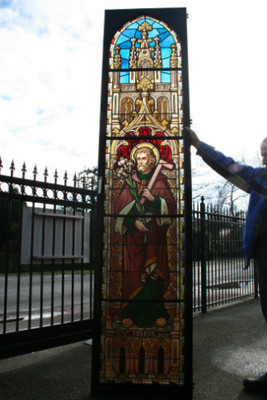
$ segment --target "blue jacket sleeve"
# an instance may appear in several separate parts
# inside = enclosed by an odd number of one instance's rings
[[[252,182],[255,175],[255,168],[246,165],[242,165],[238,163],[232,158],[226,156],[209,145],[203,142],[201,142],[197,152],[208,165],[219,174],[241,189],[249,193],[251,189]]]

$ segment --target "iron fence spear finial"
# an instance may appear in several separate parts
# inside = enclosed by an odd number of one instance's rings
[[[22,178],[25,179],[25,176],[27,171],[25,162],[24,162],[21,170],[22,172]]]
[[[10,168],[11,174],[12,178],[14,173],[15,167],[14,160],[12,160]]]

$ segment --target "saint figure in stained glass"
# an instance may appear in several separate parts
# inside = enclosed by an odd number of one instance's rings
[[[121,308],[115,315],[115,319],[121,320],[123,326],[128,327],[135,325],[139,327],[164,326],[171,322],[170,316],[164,306],[164,293],[169,281],[166,233],[172,221],[169,215],[173,215],[175,208],[174,199],[168,184],[166,176],[161,173],[162,168],[174,169],[174,165],[161,158],[158,148],[152,143],[157,141],[152,139],[152,142],[140,142],[132,148],[129,158],[121,158],[118,164],[118,176],[125,175],[125,183],[118,198],[116,209],[117,218],[115,229],[122,237],[123,251],[122,298]],[[141,133],[145,130],[150,133],[150,128],[142,128]]]

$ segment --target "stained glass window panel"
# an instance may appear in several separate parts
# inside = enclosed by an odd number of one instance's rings
[[[107,113],[105,132],[104,221],[102,262],[100,383],[120,385],[184,385],[185,327],[185,256],[184,249],[185,219],[184,154],[183,125],[184,121],[182,68],[183,56],[179,37],[165,22],[148,15],[141,15],[119,27],[111,42],[109,54]]]

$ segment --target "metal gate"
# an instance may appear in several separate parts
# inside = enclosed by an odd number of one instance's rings
[[[10,176],[0,174],[0,343],[0,353],[2,358],[89,338],[92,336],[94,273],[93,257],[94,247],[92,230],[95,225],[96,191],[88,188],[85,177],[81,181],[75,174],[72,186],[67,185],[68,177],[66,172],[62,184],[58,184],[58,175],[56,170],[53,183],[48,183],[48,173],[45,169],[43,181],[37,180],[37,168],[33,169],[33,179],[26,179],[26,166],[22,167],[22,177],[14,177],[14,166],[12,162]]]

